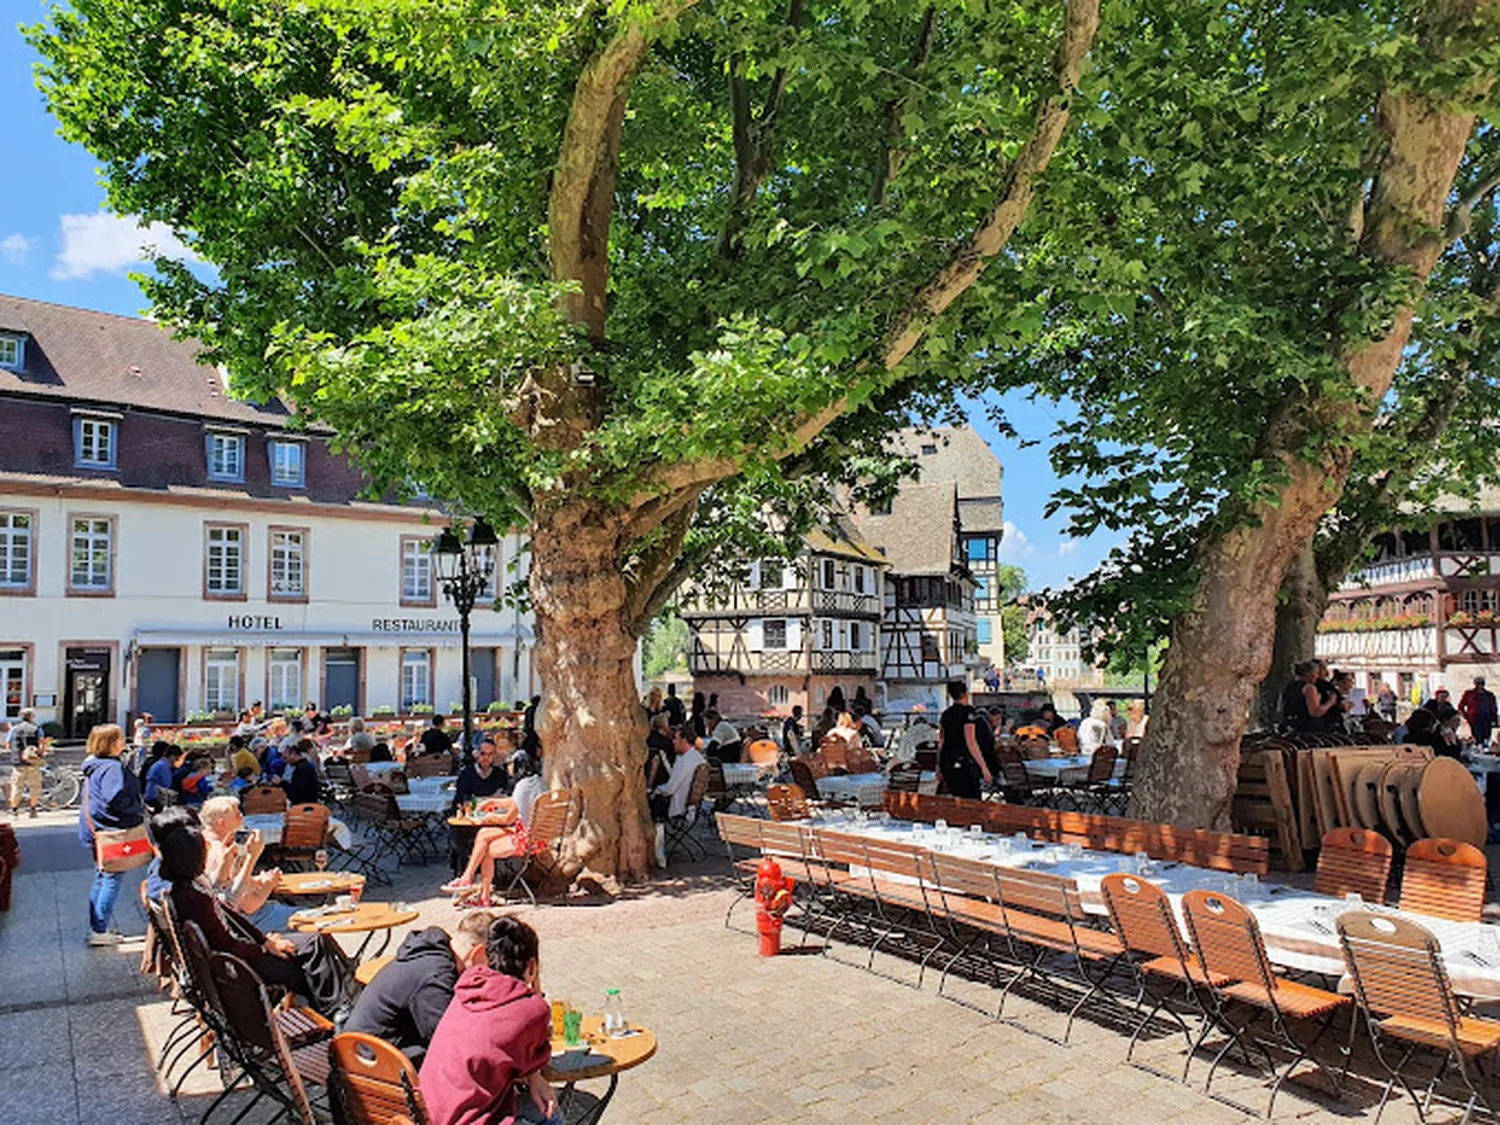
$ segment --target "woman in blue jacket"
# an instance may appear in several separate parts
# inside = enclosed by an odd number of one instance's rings
[[[85,795],[81,803],[79,825],[81,842],[87,847],[94,848],[94,828],[113,830],[133,828],[143,823],[145,812],[140,783],[137,776],[124,768],[121,757],[126,745],[124,732],[117,724],[95,726],[88,736],[88,756],[83,765]],[[97,870],[90,897],[88,945],[93,946],[112,946],[123,940],[122,935],[111,929],[112,916],[125,874]]]

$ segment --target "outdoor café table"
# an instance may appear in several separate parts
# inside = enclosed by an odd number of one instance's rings
[[[243,817],[243,827],[248,830],[259,830],[266,845],[279,844],[283,825],[283,814],[277,813],[247,815]],[[339,848],[346,850],[351,846],[353,838],[349,828],[343,821],[335,817],[330,817],[328,828],[329,836]]]
[[[1335,924],[1338,913],[1373,907],[1276,884],[1252,883],[1235,874],[1178,863],[1153,861],[1144,878],[1166,892],[1180,920],[1181,895],[1193,889],[1216,890],[1239,900],[1255,915],[1272,964],[1285,968],[1337,977],[1343,973],[1343,961]],[[909,843],[1007,867],[1019,867],[1076,881],[1083,911],[1099,917],[1107,914],[1099,889],[1105,874],[1135,871],[1135,857],[1118,853],[1083,850],[1073,859],[1065,845],[1053,845],[1027,839],[1023,845],[1010,836],[1008,846],[992,835],[964,831],[954,839],[941,840],[933,827],[898,821],[852,821],[835,815],[810,822],[828,830]],[[1429,930],[1439,942],[1453,986],[1462,996],[1500,1000],[1500,927],[1482,923],[1460,923],[1409,912],[1401,914]],[[1399,912],[1383,906],[1372,908],[1394,915]],[[881,877],[898,880],[903,877],[885,872]]]
[[[882,772],[827,776],[817,780],[819,795],[823,797],[848,801],[853,800],[866,807],[877,806],[882,803],[888,782],[887,775]]]
[[[333,896],[352,892],[356,887],[363,888],[367,879],[364,875],[350,872],[315,871],[309,872],[281,873],[275,895],[288,897],[311,896]]]
[[[404,764],[396,761],[383,761],[381,762],[373,762],[364,764],[364,768],[372,779],[377,779],[386,774],[400,770],[404,770]]]
[[[1482,795],[1486,794],[1489,774],[1500,772],[1500,755],[1487,754],[1472,748],[1463,752],[1463,761],[1468,770],[1475,778]]]
[[[456,778],[451,776],[431,776],[407,778],[407,791],[412,794],[423,793],[451,792],[456,784]]]
[[[420,791],[396,795],[396,802],[401,812],[428,815],[432,815],[446,812],[453,803],[453,794],[445,792]]]
[[[1025,760],[1024,765],[1028,774],[1037,779],[1057,784],[1067,775],[1067,780],[1083,780],[1091,763],[1091,756],[1087,755]],[[1114,765],[1114,778],[1120,778],[1124,774],[1126,763],[1123,759],[1117,759]]]
[[[570,1125],[594,1125],[601,1119],[617,1088],[619,1074],[649,1060],[655,1053],[657,1045],[655,1034],[632,1023],[627,1036],[620,1038],[605,1036],[602,1031],[602,1018],[596,1016],[584,1018],[582,1025],[582,1037],[587,1049],[570,1050],[562,1039],[552,1040],[552,1059],[542,1072],[546,1081],[564,1087],[559,1095],[559,1105]],[[567,1110],[575,1096],[575,1083],[608,1077],[609,1084],[604,1094],[594,1106],[576,1116]]]
[[[726,785],[732,789],[756,787],[764,776],[775,771],[776,763],[761,764],[747,763],[726,763],[722,766]]]
[[[375,957],[383,954],[390,943],[392,929],[416,921],[420,912],[409,908],[399,909],[402,904],[374,903],[365,902],[346,910],[326,909],[319,911],[307,911],[292,915],[290,925],[293,930],[306,933],[325,933],[334,935],[365,934],[364,938],[354,957],[355,962],[362,961],[367,949],[377,932],[383,935]]]

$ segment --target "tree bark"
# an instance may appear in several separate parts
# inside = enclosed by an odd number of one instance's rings
[[[646,730],[634,673],[635,636],[626,626],[627,584],[618,564],[620,514],[587,502],[539,506],[532,527],[530,584],[538,633],[537,657],[544,689],[539,725],[548,789],[580,789],[583,800],[579,821],[565,842],[560,877],[572,881],[593,881],[613,892],[616,880],[645,876],[651,869],[654,839],[643,787]]]
[[[1292,679],[1294,665],[1314,657],[1318,625],[1327,607],[1329,592],[1319,576],[1313,544],[1308,543],[1298,552],[1282,581],[1275,610],[1275,632],[1269,671],[1259,686],[1252,709],[1252,722],[1255,727],[1265,729],[1275,726],[1280,718],[1280,699],[1283,688]]]
[[[1266,447],[1285,469],[1287,479],[1272,498],[1253,507],[1236,527],[1207,537],[1199,552],[1200,583],[1191,606],[1174,624],[1152,716],[1143,745],[1131,813],[1142,819],[1202,828],[1227,829],[1239,763],[1239,746],[1255,690],[1269,671],[1275,628],[1276,593],[1290,563],[1312,539],[1320,519],[1340,497],[1352,458],[1349,443],[1337,444],[1317,462],[1302,458],[1308,421],[1351,435],[1372,424],[1372,406],[1316,394],[1294,402],[1268,428]],[[1445,208],[1476,117],[1472,109],[1494,80],[1476,81],[1466,97],[1434,101],[1415,89],[1389,90],[1380,98],[1376,118],[1387,142],[1363,212],[1361,247],[1371,261],[1406,270],[1418,283],[1425,282],[1444,247]],[[1410,332],[1414,310],[1411,304],[1396,309],[1380,337],[1344,344],[1339,355],[1353,388],[1365,393],[1365,403],[1377,403],[1389,388]],[[1451,60],[1459,49],[1478,50],[1482,42],[1457,43],[1448,34],[1432,52]],[[1462,12],[1442,4],[1428,14],[1435,25]]]

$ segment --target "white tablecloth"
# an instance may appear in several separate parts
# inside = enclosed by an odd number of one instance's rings
[[[439,777],[420,777],[407,779],[407,786],[410,794],[431,794],[443,792],[451,794],[456,782],[456,778],[449,776]]]
[[[1086,779],[1091,760],[1090,756],[1073,756],[1031,760],[1024,761],[1027,772],[1037,779],[1054,783],[1081,781]],[[1114,778],[1120,778],[1124,774],[1126,763],[1123,759],[1117,759],[1114,765]]]
[[[280,843],[284,817],[280,814],[256,814],[243,817],[245,829],[260,831],[266,844]],[[353,838],[348,826],[338,818],[332,816],[329,823],[330,835],[340,848],[349,849]]]
[[[403,764],[395,761],[365,763],[364,768],[372,778],[378,777],[384,774],[404,769]]]
[[[724,763],[723,768],[726,785],[732,788],[749,787],[756,786],[766,776],[775,772],[777,764],[773,763],[762,765],[747,763]]]
[[[882,802],[888,783],[887,775],[882,772],[830,776],[818,779],[817,784],[820,795],[826,798],[841,800],[857,800],[861,806],[879,806]]]
[[[452,794],[436,792],[432,793],[418,793],[396,794],[397,805],[402,812],[426,814],[434,814],[446,811],[452,804]]]
[[[1218,890],[1242,901],[1255,915],[1271,961],[1281,967],[1338,977],[1343,973],[1343,961],[1335,925],[1336,916],[1343,911],[1369,909],[1365,905],[1272,884],[1250,884],[1229,873],[1176,864],[1155,863],[1146,878],[1167,893],[1181,921],[1181,895],[1192,889]],[[1099,888],[1105,874],[1136,869],[1134,857],[1086,850],[1076,859],[1067,858],[1065,846],[1010,840],[1009,852],[996,836],[965,831],[959,840],[940,840],[937,831],[902,822],[849,821],[832,815],[813,822],[830,830],[902,841],[1008,867],[1024,867],[1076,881],[1085,912],[1106,914]],[[1500,927],[1481,923],[1462,923],[1381,907],[1383,913],[1404,917],[1429,930],[1439,942],[1453,987],[1464,996],[1500,1000]],[[882,878],[902,878],[883,873]]]

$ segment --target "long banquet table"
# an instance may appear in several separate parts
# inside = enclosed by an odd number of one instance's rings
[[[1181,896],[1191,889],[1216,890],[1238,899],[1254,913],[1272,963],[1285,968],[1334,976],[1343,974],[1343,961],[1335,924],[1336,916],[1346,910],[1375,910],[1406,918],[1428,929],[1440,943],[1451,982],[1458,993],[1475,998],[1500,999],[1500,926],[1455,922],[1387,907],[1352,902],[1281,885],[1260,883],[1241,876],[1174,863],[1153,862],[1144,878],[1167,893],[1181,921]],[[803,822],[814,828],[907,843],[1005,867],[1029,869],[1076,881],[1084,912],[1098,916],[1107,914],[1099,889],[1104,876],[1116,872],[1136,873],[1136,857],[1121,854],[1083,850],[1073,859],[1068,846],[952,829],[943,832],[929,825],[879,818],[858,820],[833,814]],[[884,872],[882,878],[901,878]]]

